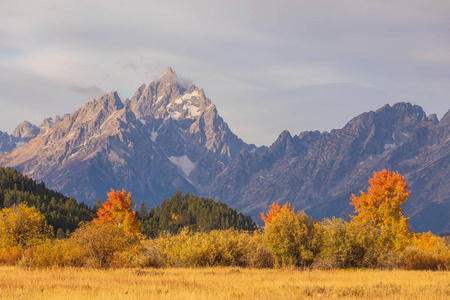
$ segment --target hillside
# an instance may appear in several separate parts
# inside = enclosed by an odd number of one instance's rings
[[[27,176],[22,174],[11,168],[6,168],[0,167],[0,208],[8,207],[25,201],[29,205],[35,206],[45,217],[48,223],[53,226],[55,233],[58,229],[62,229],[64,233],[73,232],[78,226],[79,222],[92,220],[95,214],[93,210],[83,203],[79,203],[73,198],[69,198],[58,192],[46,188],[44,183],[38,183]]]

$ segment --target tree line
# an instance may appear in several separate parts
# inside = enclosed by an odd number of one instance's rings
[[[140,232],[146,236],[156,236],[161,233],[167,232],[176,233],[182,228],[187,227],[193,230],[208,231],[216,229],[231,229],[254,230],[256,226],[250,216],[245,216],[224,204],[210,199],[197,197],[188,193],[183,196],[178,190],[173,197],[163,200],[160,206],[148,210],[143,201],[137,215],[142,226]],[[56,191],[47,188],[43,182],[39,183],[14,169],[0,167],[0,208],[8,208],[23,203],[36,208],[45,218],[47,222],[53,229],[55,235],[59,238],[69,237],[72,232],[77,228],[80,222],[87,222],[93,220],[98,210],[102,207],[103,203],[99,201],[93,208],[83,203],[78,203],[74,197],[70,198]]]
[[[265,225],[262,229],[249,231],[232,227],[228,229],[215,229],[207,226],[210,219],[201,215],[214,211],[231,212],[236,221],[239,217],[236,211],[221,204],[203,201],[210,210],[196,209],[200,198],[187,194],[183,197],[179,192],[156,208],[148,212],[143,205],[137,214],[130,193],[112,190],[97,211],[97,216],[91,221],[82,222],[68,238],[55,240],[52,228],[37,208],[23,203],[4,208],[0,213],[0,263],[21,265],[27,267],[40,267],[61,266],[105,268],[112,267],[181,267],[232,266],[265,268],[276,267],[325,268],[388,268],[450,270],[450,248],[448,238],[439,237],[431,233],[416,233],[409,230],[407,218],[403,215],[401,207],[409,197],[408,187],[403,177],[396,172],[384,170],[376,173],[369,180],[370,187],[367,192],[361,192],[360,196],[352,195],[349,203],[356,208],[350,222],[334,218],[320,221],[308,216],[302,211],[294,211],[289,202],[282,205],[274,202],[267,213],[260,214]],[[212,220],[226,225],[224,215],[217,214]],[[201,212],[195,226],[191,226],[189,217],[195,218],[195,211]],[[150,232],[151,238],[144,235],[141,230]],[[149,221],[153,218],[157,221],[153,224]]]

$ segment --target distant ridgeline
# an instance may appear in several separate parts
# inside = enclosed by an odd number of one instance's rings
[[[69,198],[58,192],[46,188],[44,183],[38,183],[12,168],[6,168],[0,167],[0,208],[9,207],[15,204],[26,202],[31,206],[35,206],[45,217],[48,223],[53,226],[55,233],[58,232],[58,237],[63,237],[67,235],[68,231],[72,232],[77,228],[80,221],[91,221],[95,215],[95,211],[83,203],[79,203],[73,198]]]
[[[172,198],[163,200],[160,207],[158,206],[147,211],[143,201],[138,212],[139,218],[142,224],[141,231],[145,235],[154,237],[163,232],[176,233],[182,228],[186,227],[193,230],[208,231],[218,229],[227,229],[232,228],[252,231],[256,229],[256,225],[253,221],[250,216],[245,216],[241,213],[237,213],[236,209],[231,208],[226,205],[208,198],[201,198],[187,193],[183,196],[178,190]]]

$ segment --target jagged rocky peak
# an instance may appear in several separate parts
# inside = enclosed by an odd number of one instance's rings
[[[117,92],[111,92],[110,94],[106,94],[100,98],[91,102],[87,103],[87,106],[89,106],[95,109],[99,109],[98,108],[118,110],[123,108],[124,106]]]
[[[44,120],[44,124],[50,125],[48,130],[43,133],[48,145],[52,143],[59,146],[67,142],[66,150],[70,150],[70,148],[77,147],[85,142],[89,141],[93,137],[103,133],[106,135],[112,132],[116,132],[120,126],[111,124],[124,114],[124,105],[116,92],[111,92],[110,94],[106,94],[100,98],[87,103],[72,114],[65,115],[63,118],[57,117],[55,123],[51,119]]]
[[[161,76],[160,76],[158,81],[166,83],[178,83],[178,77],[174,70],[170,67],[168,67]]]
[[[417,105],[413,105],[410,103],[401,102],[394,104],[392,107],[392,109],[404,115],[412,115],[416,116],[419,120],[421,120],[425,119],[426,115],[421,106]]]
[[[291,153],[293,150],[293,138],[289,131],[285,130],[278,136],[278,137],[276,141],[269,147],[267,151],[264,155],[264,158],[269,161],[273,161],[275,159]]]
[[[56,123],[60,121],[60,119],[58,115],[57,117],[54,121],[51,117],[49,118],[45,118],[41,124],[40,127],[40,132],[43,133],[47,132],[49,129],[53,127]]]
[[[183,145],[188,145],[185,150],[199,147],[213,153],[219,154],[220,159],[226,161],[240,151],[246,145],[232,133],[228,126],[219,115],[215,106],[210,99],[205,96],[205,92],[194,85],[187,84],[188,80],[180,79],[172,68],[167,68],[165,72],[148,85],[143,84],[131,99],[126,101],[125,105],[145,126],[149,126],[152,131],[152,140],[157,141],[166,152],[174,155],[182,152],[169,150],[169,148],[180,148],[175,146],[173,136],[180,137]],[[164,133],[173,132],[167,138],[163,137]],[[195,153],[192,149],[189,153]]]
[[[27,121],[24,121],[17,126],[12,133],[12,137],[16,138],[20,140],[25,140],[27,141],[35,137],[40,134],[40,129],[36,126]]]
[[[71,121],[75,124],[73,125],[86,123],[91,125],[91,129],[100,127],[115,114],[119,114],[117,113],[125,107],[116,91],[109,94],[107,94],[98,99],[88,103],[82,107],[69,117],[69,121]]]
[[[429,122],[434,120],[432,116],[430,120],[428,120],[425,113],[421,107],[417,105],[413,105],[409,103],[401,102],[402,103],[397,103],[392,106],[387,104],[374,112],[373,111],[361,114],[348,122],[344,128],[345,131],[355,133],[353,134],[358,134],[367,130],[371,131],[369,135],[381,137],[384,136],[393,138],[393,131],[397,137],[397,135],[411,130],[421,121],[425,121]]]
[[[316,140],[320,137],[321,133],[321,132],[317,130],[315,131],[306,131],[302,132],[299,134],[298,135],[299,140],[304,143],[308,143],[308,144]]]
[[[273,146],[280,144],[286,144],[284,143],[288,142],[292,141],[292,136],[288,130],[284,130],[278,137],[276,141],[273,144]]]
[[[393,105],[392,107],[388,104],[377,110],[376,114],[383,119],[390,119],[399,120],[399,122],[408,123],[416,123],[419,121],[426,120],[426,115],[421,106],[416,105],[412,105],[411,103],[400,102]]]
[[[55,119],[51,118],[52,117],[46,118],[44,119],[40,126],[41,130],[41,134],[43,129],[44,129],[44,132],[48,130],[61,121],[62,121],[62,118],[58,115],[56,115]]]
[[[146,120],[147,118],[156,119],[164,119],[171,118],[176,120],[193,119],[197,119],[205,109],[211,105],[211,101],[206,97],[204,91],[193,85],[188,86],[178,77],[173,69],[169,67],[161,76],[148,85],[143,84],[126,104],[135,114],[138,119]]]
[[[394,120],[391,129],[393,139],[392,144],[399,145],[402,143],[406,142],[410,135],[420,123],[437,124],[438,122],[436,116],[432,116],[428,119],[422,107],[408,103],[400,102],[402,103],[397,103],[392,106],[393,116],[388,116]],[[384,119],[381,121],[385,122]]]
[[[450,109],[442,118],[439,123],[440,126],[449,125],[450,125]]]
[[[166,107],[167,111],[172,119],[180,120],[189,119],[197,119],[211,104],[210,100],[206,98],[203,91],[192,85],[181,95],[174,99],[172,98],[170,102]]]
[[[332,138],[341,138],[342,134],[350,136],[357,141],[363,141],[358,147],[353,143],[353,152],[362,154],[377,155],[391,150],[407,141],[411,135],[411,133],[418,124],[422,122],[427,122],[425,113],[421,107],[409,103],[401,102],[391,106],[387,104],[375,111],[367,112],[359,115],[346,124],[342,130],[332,130],[330,134]]]
[[[1,157],[14,149],[16,145],[15,144],[12,140],[11,136],[5,132],[0,131],[0,157]]]
[[[427,115],[426,119],[429,123],[430,122],[434,124],[438,124],[439,122],[438,118],[436,114],[432,114],[428,116]]]

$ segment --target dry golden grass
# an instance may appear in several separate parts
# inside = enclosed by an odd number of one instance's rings
[[[43,269],[27,270],[16,267],[0,266],[0,299],[161,299],[314,299],[319,298],[338,299],[450,299],[450,272],[405,271],[353,270],[307,271],[271,269],[267,270],[253,269],[223,268],[188,269],[122,269],[108,270],[86,269]]]

